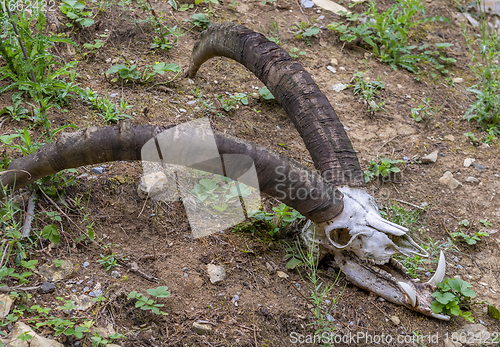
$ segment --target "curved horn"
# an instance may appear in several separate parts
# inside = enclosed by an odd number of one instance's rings
[[[224,56],[235,60],[242,64],[258,77],[268,88],[285,110],[303,139],[314,161],[316,167],[322,174],[326,181],[337,186],[365,187],[364,178],[356,154],[348,137],[332,106],[311,77],[298,62],[292,59],[288,53],[262,35],[242,26],[227,22],[222,24],[214,24],[202,33],[200,39],[194,46],[191,63],[187,75],[193,78],[202,64],[207,60],[216,56]]]
[[[42,177],[67,169],[81,166],[121,160],[141,160],[141,148],[150,140],[166,129],[174,126],[160,127],[149,125],[133,125],[123,122],[120,126],[110,127],[87,128],[73,133],[63,133],[56,142],[44,145],[35,153],[15,160],[9,165],[9,169],[0,177],[2,185],[18,189],[29,184]],[[251,157],[255,166],[260,190],[292,207],[308,218],[318,223],[332,219],[343,210],[343,195],[333,186],[325,182],[318,174],[294,161],[254,143],[216,132],[214,132],[215,141],[220,154],[239,154]],[[197,169],[217,173],[210,161],[189,166]],[[185,158],[181,154],[170,158],[169,164],[186,165]],[[181,137],[176,141],[184,141],[186,147],[196,145],[191,133],[187,136]],[[232,172],[232,176],[239,176],[238,172]],[[243,173],[249,168],[241,168]]]

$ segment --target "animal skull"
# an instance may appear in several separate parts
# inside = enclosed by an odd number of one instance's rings
[[[441,252],[438,270],[428,283],[415,283],[406,274],[406,269],[392,257],[398,253],[408,256],[417,255],[427,257],[428,253],[412,240],[406,233],[408,229],[383,219],[380,214],[373,198],[363,188],[338,187],[344,196],[344,208],[341,214],[329,221],[317,225],[309,221],[303,229],[302,236],[312,253],[321,258],[328,253],[332,253],[335,257],[336,262],[350,281],[360,287],[379,294],[387,300],[439,319],[449,320],[448,316],[433,313],[430,308],[432,300],[431,295],[439,282],[443,280],[446,266],[444,256]]]

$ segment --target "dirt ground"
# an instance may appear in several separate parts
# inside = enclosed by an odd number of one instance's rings
[[[309,293],[304,271],[285,269],[286,242],[271,239],[266,232],[242,233],[229,230],[199,239],[193,239],[182,202],[157,203],[140,199],[136,190],[142,171],[140,162],[107,163],[102,174],[93,174],[90,167],[79,167],[77,184],[67,189],[66,201],[72,202],[78,197],[88,200],[88,213],[95,224],[96,238],[111,247],[112,252],[128,257],[130,263],[144,274],[121,267],[115,270],[128,278],[124,281],[114,278],[98,262],[102,251],[92,245],[80,246],[63,236],[61,246],[36,252],[31,256],[42,263],[61,258],[80,265],[70,279],[58,282],[55,293],[35,296],[38,304],[54,307],[57,297],[86,293],[98,284],[110,299],[96,320],[100,326],[111,325],[128,338],[119,342],[123,346],[291,346],[290,334],[314,334],[312,316],[305,298]],[[319,27],[341,18],[320,8],[301,9],[296,1],[284,1],[263,5],[259,0],[239,0],[239,5],[231,9],[228,1],[212,6],[214,22],[234,21],[269,36],[272,21],[279,24],[283,49],[297,47],[307,53],[298,59],[329,99],[345,127],[364,170],[377,158],[410,159],[397,183],[369,182],[368,188],[380,206],[396,205],[411,211],[425,205],[430,206],[410,234],[420,244],[430,241],[444,244],[463,218],[471,222],[469,233],[481,230],[480,218],[492,221],[491,234],[473,247],[458,241],[447,253],[447,277],[458,276],[472,283],[479,299],[499,304],[500,298],[500,233],[493,233],[499,228],[500,208],[496,190],[500,190],[500,144],[475,146],[462,134],[471,130],[478,137],[485,135],[476,125],[460,120],[474,98],[466,89],[475,83],[467,47],[454,16],[459,11],[453,1],[426,2],[428,14],[447,16],[451,23],[433,23],[412,33],[417,42],[453,42],[447,54],[458,61],[450,70],[449,77],[464,79],[452,86],[440,75],[433,79],[425,69],[419,80],[410,72],[392,69],[361,48],[345,46],[331,30],[323,29],[310,45],[294,37],[290,24],[315,18]],[[72,29],[72,38],[81,45],[102,32],[110,36],[95,55],[72,54],[59,47],[64,61],[79,60],[77,82],[117,101],[122,97],[133,107],[129,112],[137,124],[178,124],[202,117],[195,94],[197,87],[225,116],[212,114],[209,119],[214,129],[263,145],[311,167],[312,161],[299,135],[279,105],[265,101],[255,93],[264,85],[240,64],[224,58],[215,58],[204,64],[193,82],[181,76],[166,85],[113,82],[102,73],[118,62],[133,61],[140,67],[156,62],[177,63],[184,70],[188,67],[191,49],[202,31],[197,28],[188,31],[168,53],[149,49],[153,33],[147,23],[137,21],[148,16],[135,1],[123,7],[116,3],[95,17],[96,23],[87,29]],[[444,346],[444,337],[469,323],[455,316],[448,322],[435,320],[387,302],[350,284],[342,275],[334,286],[331,300],[337,297],[333,324],[339,335],[380,334],[408,337],[407,342],[379,344],[362,341],[334,345]],[[350,89],[338,92],[331,85],[350,82],[357,71],[363,71],[372,80],[380,78],[387,88],[382,91],[386,109],[371,115]],[[86,105],[74,99],[64,112],[53,108],[50,118],[54,125],[72,123],[82,128],[91,125],[105,125],[100,117]],[[133,290],[143,293],[160,285],[168,286],[171,296],[162,300],[167,316],[155,316],[135,308],[126,295]],[[214,94],[248,93],[249,104],[226,113],[222,111]],[[429,96],[433,106],[444,106],[432,119],[418,124],[411,118],[410,110]],[[170,25],[178,24],[185,31],[192,27],[185,21],[194,11],[173,12],[166,1],[151,1],[154,8],[170,16]],[[500,323],[487,315],[484,304],[471,307],[475,322],[484,324],[490,333],[500,333]],[[228,278],[218,285],[211,284],[205,269],[209,263],[225,266]],[[320,277],[325,283],[334,284],[337,274],[325,260],[320,266]],[[191,330],[193,322],[200,320],[212,323],[213,333],[202,337]],[[463,184],[453,191],[437,181],[447,170]],[[435,151],[439,151],[437,163],[423,165],[414,160]],[[82,228],[86,225],[81,211],[66,209],[68,216]],[[1,128],[2,135],[26,125],[8,119]],[[487,169],[483,171],[463,165],[464,158],[474,158]],[[438,341],[409,342],[412,336],[437,335]],[[37,203],[37,211],[55,209],[46,199]],[[64,232],[71,234],[78,233],[76,226],[64,220]],[[64,25],[67,19],[59,12],[59,32],[71,32]],[[425,281],[424,273],[436,267],[436,257],[418,274]],[[275,198],[263,197],[266,210],[277,204]],[[377,2],[383,10],[394,3],[386,0]],[[289,274],[288,281],[276,275],[276,269]],[[11,99],[6,92],[0,99],[1,107]],[[468,176],[476,177],[480,183],[466,183]],[[68,346],[77,346],[73,340],[62,341]],[[296,240],[293,235],[284,240],[291,244]],[[174,76],[168,74],[158,81],[166,81]],[[236,294],[240,299],[237,306],[232,301]],[[331,64],[337,72],[327,70]]]

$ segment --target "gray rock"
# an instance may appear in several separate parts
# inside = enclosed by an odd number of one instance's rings
[[[466,158],[464,161],[463,166],[467,168],[470,167],[475,160],[474,158]]]
[[[45,347],[63,347],[63,344],[53,340],[40,336],[27,325],[21,322],[16,322],[11,333],[8,338],[4,339],[0,338],[0,342],[7,346],[26,347],[30,346]],[[29,340],[30,344],[28,344],[28,341],[22,341],[17,337],[29,335],[33,338]]]
[[[500,175],[498,174],[494,174],[494,176],[498,178],[499,176],[500,178]]]
[[[3,294],[1,295],[0,296],[0,319],[1,319],[7,316],[10,312],[11,307],[14,301],[8,294]]]
[[[309,0],[301,0],[301,6],[304,8],[311,8],[315,5],[313,1]]]
[[[111,272],[111,276],[114,278],[120,278],[121,276],[121,274],[117,271],[115,270]]]
[[[431,272],[427,272],[424,274],[426,277],[430,277],[431,276]]]
[[[189,270],[188,267],[186,267],[182,268],[182,270],[183,272],[187,272]]]
[[[208,264],[207,267],[207,271],[210,278],[211,283],[214,284],[221,282],[226,278],[226,274],[225,269],[221,266],[212,264]]]
[[[56,288],[55,284],[51,282],[47,281],[46,281],[42,283],[42,285],[38,288],[38,292],[41,294],[46,294],[54,291]]]
[[[450,171],[446,171],[443,175],[439,180],[440,183],[447,186],[451,189],[453,190],[457,188],[457,187],[461,185],[461,183],[454,178],[453,179],[453,175]]]
[[[487,169],[484,166],[474,161],[473,163],[472,161],[472,165],[479,171],[484,171]]]
[[[478,183],[480,182],[479,179],[478,179],[474,177],[468,177],[466,180],[466,182],[471,183]]]
[[[395,316],[391,316],[390,318],[392,322],[396,325],[399,325],[401,322],[399,318],[400,317]]]
[[[425,164],[431,163],[435,163],[437,161],[438,151],[439,150],[436,150],[426,156],[425,156],[421,158],[421,162]]]
[[[99,296],[103,294],[102,290],[98,289],[94,291],[92,291],[88,294],[90,295],[88,296],[95,297]]]
[[[194,322],[192,326],[192,331],[200,335],[207,335],[212,333],[212,327],[210,324],[206,324],[195,322]]]
[[[90,265],[89,262],[85,261],[82,266],[85,268],[89,266]]]
[[[91,169],[92,172],[98,174],[102,174],[104,170],[104,168],[102,167],[95,167]]]

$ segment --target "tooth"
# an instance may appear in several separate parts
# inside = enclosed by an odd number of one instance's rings
[[[442,320],[448,321],[450,320],[450,316],[446,315],[431,313],[432,317]]]
[[[411,305],[414,307],[416,306],[416,293],[414,289],[408,284],[403,282],[398,282],[398,283],[402,289],[406,294],[409,300]]]
[[[438,264],[438,266],[434,275],[427,283],[433,286],[434,287],[436,287],[438,283],[440,283],[444,278],[446,270],[446,261],[444,255],[442,251],[440,251],[440,256]]]

